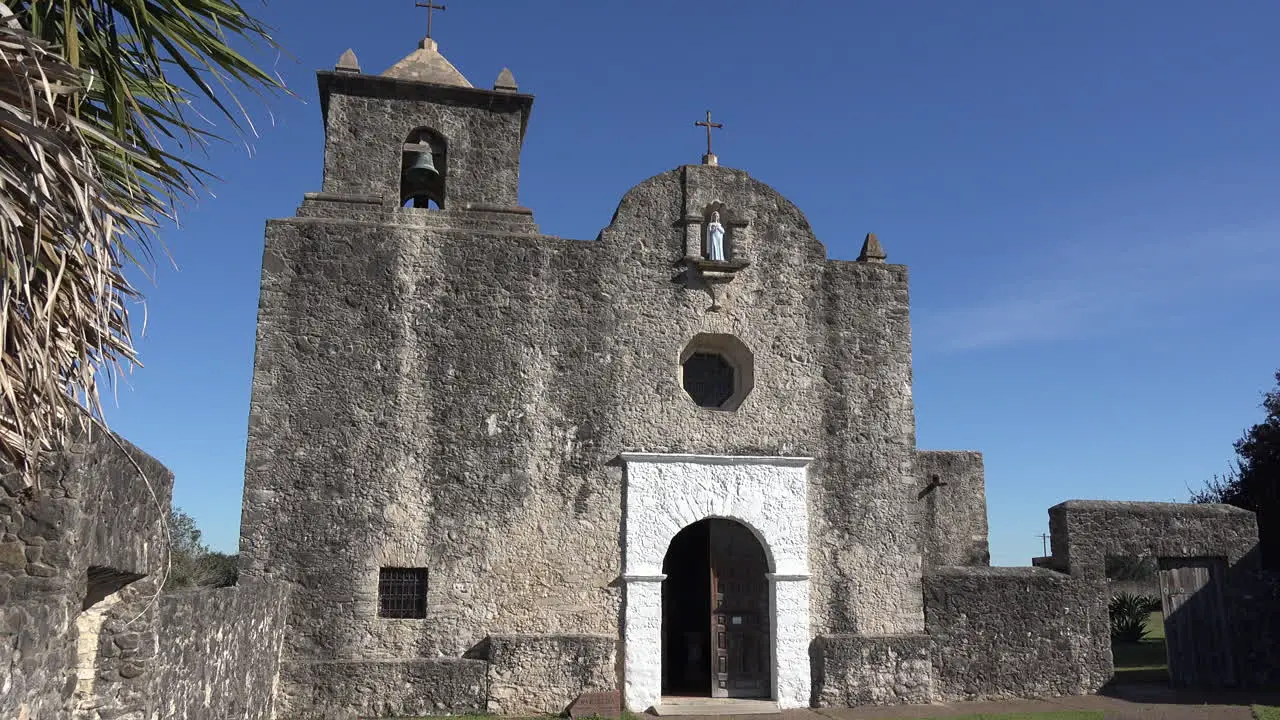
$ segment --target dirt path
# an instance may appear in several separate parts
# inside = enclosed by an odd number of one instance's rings
[[[1223,703],[1209,704],[1181,704],[1134,701],[1095,695],[1070,697],[1047,700],[1024,700],[993,702],[968,702],[939,705],[844,709],[822,709],[809,712],[831,720],[872,720],[940,718],[986,713],[993,714],[1066,711],[1074,710],[1101,711],[1106,720],[1251,720],[1252,715],[1248,704]]]
[[[985,713],[998,714],[1041,712],[1086,711],[1102,712],[1106,720],[1252,720],[1250,704],[1280,704],[1280,694],[1244,693],[1210,695],[1181,693],[1158,687],[1119,687],[1105,695],[1074,696],[1041,700],[1017,700],[982,702],[960,702],[943,704],[875,707],[805,709],[767,715],[725,715],[707,716],[705,720],[831,720],[912,720],[953,717]],[[695,720],[695,716],[681,716],[677,720]]]

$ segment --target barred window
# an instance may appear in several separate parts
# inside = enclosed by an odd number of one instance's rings
[[[698,406],[709,409],[733,411],[739,407],[754,387],[753,353],[742,342],[732,335],[701,333],[692,338],[682,351],[680,357],[680,380],[685,391]]]
[[[379,616],[389,618],[426,618],[427,569],[421,568],[382,568],[380,572],[379,585]]]
[[[735,369],[722,355],[705,352],[694,352],[683,364],[683,380],[685,390],[699,406],[711,408],[721,408],[735,392]]]

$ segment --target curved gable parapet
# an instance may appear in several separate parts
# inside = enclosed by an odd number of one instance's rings
[[[604,241],[616,241],[619,233],[625,227],[634,225],[639,221],[647,222],[652,220],[656,210],[661,214],[678,213],[682,197],[680,169],[676,168],[650,177],[633,186],[623,194],[611,218],[609,225],[602,229],[598,235],[598,239]]]
[[[716,215],[724,230],[726,261],[769,261],[791,256],[818,262],[827,259],[826,248],[814,235],[809,221],[797,206],[772,187],[750,176],[746,171],[710,165],[686,165],[653,176],[634,186],[623,195],[607,227],[600,232],[598,239],[607,243],[625,244],[673,253],[673,257],[709,255],[706,235]]]

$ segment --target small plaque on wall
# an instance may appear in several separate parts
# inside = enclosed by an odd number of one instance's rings
[[[581,694],[569,708],[569,716],[574,719],[595,717],[606,718],[619,718],[621,714],[621,699],[619,690],[601,692],[590,692]]]

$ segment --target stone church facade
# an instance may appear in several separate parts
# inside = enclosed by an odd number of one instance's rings
[[[296,216],[267,223],[251,412],[241,549],[243,578],[280,580],[292,588],[277,697],[281,718],[323,713],[561,712],[585,692],[618,690],[625,707],[642,712],[675,695],[768,698],[781,708],[928,701],[944,698],[1091,692],[1111,676],[1101,581],[1065,568],[988,569],[982,456],[971,452],[929,452],[916,448],[907,268],[887,260],[873,235],[857,261],[830,260],[799,208],[764,183],[711,157],[645,179],[624,195],[609,225],[591,242],[545,236],[518,199],[520,154],[533,101],[504,69],[492,89],[474,88],[430,42],[381,75],[363,73],[350,51],[334,70],[317,73],[325,128],[323,188],[306,196]],[[723,232],[724,260],[707,260],[707,237]]]

